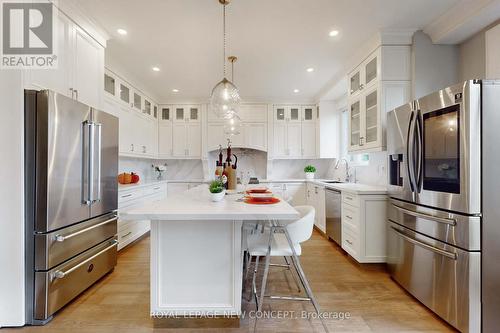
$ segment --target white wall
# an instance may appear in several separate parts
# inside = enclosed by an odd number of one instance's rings
[[[485,35],[483,30],[459,45],[459,53],[460,57],[458,73],[459,71],[459,81],[484,78],[486,74],[486,66],[485,59],[486,61],[485,48]]]
[[[412,79],[412,96],[416,99],[431,93],[435,91],[449,86],[459,82],[459,79],[457,71],[459,62],[459,50],[457,46],[453,45],[437,45],[433,44],[429,36],[422,31],[418,31],[413,35],[412,56],[412,66],[413,70]]]
[[[3,176],[0,188],[0,265],[1,269],[0,280],[0,326],[19,326],[24,325],[24,281],[25,277],[24,270],[24,166],[23,147],[24,143],[23,136],[24,132],[23,95],[21,73],[17,70],[0,70],[0,100],[2,104],[1,114],[2,118],[2,129],[0,133],[0,142],[2,142],[2,163],[0,163],[0,172]]]
[[[485,70],[485,77],[489,79],[500,79],[500,24],[498,24],[485,32],[485,63],[486,61]]]

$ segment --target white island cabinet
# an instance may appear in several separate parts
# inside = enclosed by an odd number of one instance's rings
[[[236,200],[240,196],[228,195],[222,202],[211,202],[209,194],[205,186],[200,186],[172,196],[165,200],[145,203],[124,213],[120,218],[131,220],[151,220],[151,273],[150,288],[151,302],[150,315],[155,316],[206,316],[241,315],[243,254],[242,249],[242,223],[246,220],[287,220],[298,218],[298,212],[285,201],[272,205],[250,205]]]

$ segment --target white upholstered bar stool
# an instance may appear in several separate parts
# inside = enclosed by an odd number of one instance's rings
[[[314,223],[315,211],[314,207],[310,206],[296,206],[295,209],[300,213],[300,218],[294,221],[289,221],[286,223],[279,223],[276,221],[272,221],[269,229],[262,233],[256,233],[249,235],[247,240],[248,246],[248,252],[251,258],[255,258],[252,280],[252,295],[254,296],[257,306],[257,310],[261,310],[264,298],[299,301],[311,301],[317,312],[319,313],[319,307],[313,295],[306,277],[300,264],[299,256],[301,255],[301,243],[307,240],[311,237]],[[296,271],[307,297],[265,295],[268,272],[271,265],[270,260],[271,257],[281,257],[290,258],[292,264]],[[256,281],[256,277],[258,270],[260,257],[265,257],[265,261],[260,293],[260,297],[257,294]]]

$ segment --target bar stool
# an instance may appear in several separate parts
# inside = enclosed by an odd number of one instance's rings
[[[255,257],[255,261],[252,279],[252,294],[257,305],[257,310],[261,310],[264,298],[299,301],[311,301],[318,314],[320,311],[319,306],[313,295],[306,277],[300,263],[301,248],[300,244],[311,237],[314,223],[315,209],[311,206],[296,206],[295,209],[300,213],[300,219],[286,223],[280,223],[272,220],[269,229],[262,233],[256,233],[249,235],[247,241],[248,251],[250,258]],[[270,257],[277,257],[289,257],[298,275],[307,297],[265,295],[266,286],[270,263]],[[259,262],[259,257],[265,256],[264,271],[261,286],[260,296],[257,295],[256,278]],[[252,259],[247,264],[249,265]]]

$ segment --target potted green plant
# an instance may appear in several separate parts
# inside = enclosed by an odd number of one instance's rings
[[[311,165],[307,165],[304,169],[305,175],[306,175],[306,179],[314,179],[314,174],[315,176],[316,169],[315,167]]]
[[[209,185],[209,190],[211,194],[211,200],[214,202],[218,202],[222,200],[224,198],[225,194],[225,189],[222,181],[217,179],[217,180],[212,181]]]

